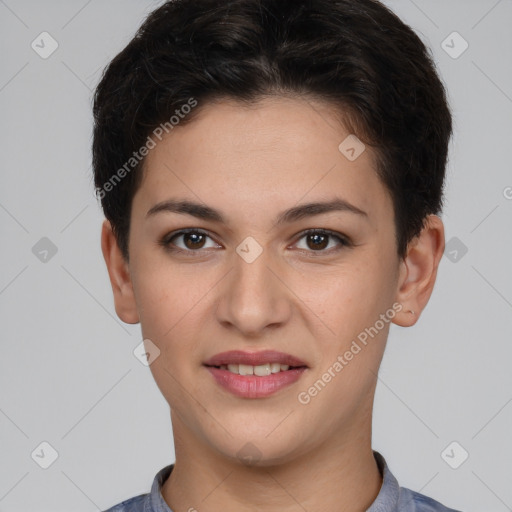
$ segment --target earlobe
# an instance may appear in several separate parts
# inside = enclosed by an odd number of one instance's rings
[[[429,215],[421,232],[408,246],[406,257],[400,262],[400,268],[396,301],[402,305],[402,310],[393,318],[393,323],[405,327],[415,325],[422,311],[427,305],[434,287],[438,267],[443,254],[445,245],[444,226],[441,219],[436,215]]]
[[[106,264],[113,292],[115,308],[118,317],[124,322],[130,324],[135,324],[139,322],[139,315],[137,309],[134,292],[128,265],[121,252],[109,221],[105,219],[102,224],[101,241],[101,248]]]

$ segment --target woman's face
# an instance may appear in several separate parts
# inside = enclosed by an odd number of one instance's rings
[[[402,269],[396,250],[392,199],[376,175],[373,151],[358,145],[340,125],[329,106],[313,101],[273,98],[249,108],[230,100],[207,105],[193,122],[175,129],[147,154],[145,179],[134,197],[131,216],[129,273],[143,336],[161,351],[150,367],[157,384],[171,407],[174,433],[179,439],[230,457],[260,459],[261,464],[284,461],[327,445],[332,440],[349,440],[370,428],[374,388],[391,320],[400,306],[395,303]],[[182,213],[158,205],[165,201],[188,202],[202,206]],[[328,211],[320,206],[300,209],[310,203],[324,204],[338,201],[337,208]],[[312,229],[329,231],[325,233],[304,233]],[[239,375],[253,371],[263,375]]]

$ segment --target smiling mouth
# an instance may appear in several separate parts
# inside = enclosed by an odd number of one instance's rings
[[[292,385],[300,379],[309,368],[303,361],[292,355],[272,350],[265,350],[257,352],[251,352],[238,350],[219,353],[202,364],[204,365],[218,385],[225,390],[238,397],[246,399],[266,398]]]

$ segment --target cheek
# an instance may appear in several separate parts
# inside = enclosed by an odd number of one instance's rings
[[[195,315],[194,308],[212,285],[208,276],[197,272],[194,273],[191,265],[188,269],[154,259],[150,261],[139,261],[134,286],[136,297],[140,310],[140,322],[145,333],[151,330],[153,335],[164,336],[175,325],[189,321]]]
[[[334,362],[337,356],[348,350],[355,339],[365,341],[365,332],[368,340],[372,340],[371,347],[365,347],[355,359],[362,363],[377,360],[382,356],[382,345],[386,338],[388,329],[388,323],[373,337],[368,336],[368,331],[392,305],[394,289],[392,285],[390,266],[368,251],[364,255],[362,251],[358,263],[337,268],[326,274],[318,273],[306,281],[297,282],[297,294],[308,307],[309,314],[318,333],[315,337],[322,346],[321,353],[325,355],[323,364]],[[350,366],[359,366],[357,362]]]
[[[374,309],[374,302],[379,300],[382,283],[382,276],[373,268],[361,265],[339,267],[328,273],[311,273],[309,279],[297,283],[297,294],[310,309],[314,313],[332,330],[331,334],[336,336],[343,335],[344,331],[368,316]]]
[[[139,274],[139,279],[137,288],[138,298],[142,311],[140,315],[141,330],[144,338],[149,338],[160,350],[159,355],[150,366],[153,377],[159,389],[170,405],[177,408],[178,412],[187,410],[187,393],[194,395],[193,385],[195,368],[200,364],[199,345],[200,337],[197,333],[200,317],[205,314],[201,299],[207,291],[198,284],[202,281],[197,278],[191,283],[191,277],[168,266],[166,268],[154,266]],[[183,383],[188,383],[186,392],[184,392]]]
[[[135,287],[140,313],[140,321],[143,338],[148,338],[160,349],[160,356],[151,366],[156,381],[164,383],[171,388],[176,384],[170,375],[183,378],[186,373],[194,370],[201,362],[200,345],[202,338],[202,325],[212,316],[208,293],[218,280],[211,272],[200,272],[191,265],[178,267],[168,262],[145,262],[141,261]]]

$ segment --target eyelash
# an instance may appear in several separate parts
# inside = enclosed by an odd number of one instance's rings
[[[316,251],[299,249],[299,252],[304,253],[310,253],[310,257],[317,257],[317,252],[321,255],[326,254],[330,255],[334,252],[338,252],[343,248],[347,248],[353,246],[352,242],[346,237],[334,231],[323,229],[316,228],[302,231],[297,238],[297,242],[306,236],[315,234],[324,235],[337,239],[339,242],[339,247],[333,249]],[[212,238],[208,232],[195,228],[189,228],[174,232],[163,237],[158,243],[168,251],[174,253],[180,253],[192,257],[193,257],[203,249],[191,250],[185,250],[172,245],[171,240],[180,236],[187,234],[200,234]]]

